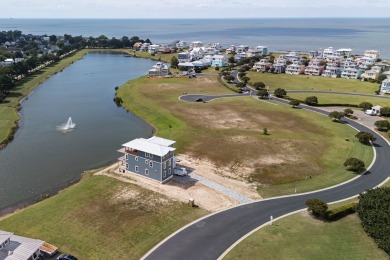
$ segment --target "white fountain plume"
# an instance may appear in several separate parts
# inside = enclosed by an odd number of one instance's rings
[[[63,124],[56,127],[58,131],[60,131],[64,133],[71,131],[76,127],[76,124],[72,122],[72,118],[70,116],[69,119]]]

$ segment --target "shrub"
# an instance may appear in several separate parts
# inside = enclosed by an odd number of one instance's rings
[[[379,120],[374,123],[374,124],[378,129],[378,130],[382,131],[386,131],[387,132],[389,130],[390,126],[390,122],[387,120]]]
[[[371,140],[371,142],[376,140],[376,139],[371,133],[365,132],[360,132],[356,134],[355,137],[357,137],[361,143],[369,145]]]
[[[308,211],[312,213],[311,214],[317,217],[324,217],[326,212],[328,208],[328,205],[320,199],[315,198],[313,199],[309,199],[305,201],[306,206],[308,207]]]
[[[254,83],[253,84],[253,88],[254,86],[256,90],[264,89],[266,85],[262,82],[256,82]]]
[[[383,250],[388,254],[390,254],[390,209],[390,187],[383,187],[379,188],[367,190],[365,193],[360,194],[359,198],[359,202],[356,207],[356,210],[361,221],[362,226],[368,235],[372,237],[377,244],[379,248]]]
[[[279,98],[283,98],[283,96],[287,95],[287,93],[284,89],[280,88],[277,88],[276,90],[275,88],[274,95]]]
[[[337,111],[333,111],[331,112],[330,112],[328,116],[332,119],[334,120],[332,121],[339,121],[344,115],[344,113],[342,112]]]
[[[290,100],[289,105],[290,105],[294,108],[300,105],[300,102],[297,100]]]
[[[351,109],[349,108],[345,108],[347,109],[344,109],[344,114],[345,116],[349,116],[353,114],[355,112]]]
[[[310,96],[305,99],[305,103],[308,105],[314,105],[318,104],[318,98],[315,96]]]
[[[259,89],[261,90],[257,91],[256,95],[260,97],[258,98],[265,98],[269,96],[269,94],[267,90],[265,89]]]
[[[346,160],[343,165],[348,168],[346,170],[353,171],[357,172],[365,168],[365,165],[363,161],[359,159],[351,157]]]
[[[384,107],[380,109],[380,115],[383,116],[389,117],[390,115],[390,107]]]
[[[359,108],[362,108],[363,110],[367,110],[372,108],[373,106],[371,103],[367,102],[363,102],[359,104]]]

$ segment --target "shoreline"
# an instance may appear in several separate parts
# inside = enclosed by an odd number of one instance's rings
[[[37,88],[48,79],[53,76],[61,72],[66,68],[71,65],[75,62],[83,58],[89,51],[87,51],[80,57],[76,59],[71,59],[81,51],[86,49],[82,49],[71,53],[67,56],[60,60],[49,65],[59,66],[54,71],[45,76],[41,79],[34,85],[32,85],[30,90],[28,93],[24,94],[21,93],[23,91],[17,91],[13,93],[19,93],[21,94],[17,101],[17,105],[11,107],[16,111],[18,115],[18,119],[14,121],[14,126],[10,130],[9,134],[5,138],[5,139],[0,142],[0,150],[4,149],[14,138],[15,134],[19,128],[19,121],[21,120],[21,116],[20,112],[22,109],[22,105],[25,100],[31,95],[36,88]],[[59,64],[61,61],[66,62],[68,59],[72,61],[70,63],[66,63],[62,66]],[[27,76],[33,76],[38,72],[45,69],[45,67],[40,70],[38,70]],[[24,84],[28,84],[30,80],[24,83],[18,83],[22,85]],[[21,89],[24,90],[30,88],[27,86]]]

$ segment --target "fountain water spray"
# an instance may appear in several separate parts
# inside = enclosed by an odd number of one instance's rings
[[[76,124],[72,122],[72,118],[70,116],[69,119],[63,124],[56,127],[58,131],[65,133],[73,130],[76,126]]]

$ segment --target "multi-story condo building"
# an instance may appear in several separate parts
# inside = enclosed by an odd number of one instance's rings
[[[379,54],[380,54],[378,50],[367,50],[364,52],[364,56],[369,57],[370,57],[376,60],[379,59]]]
[[[292,64],[288,65],[287,66],[285,72],[287,74],[291,74],[296,75],[303,74],[305,70],[305,65],[302,64],[298,61],[294,61]]]
[[[336,78],[341,76],[341,69],[339,65],[339,63],[335,62],[331,62],[326,65],[326,69],[323,71],[322,75],[323,77],[327,77]]]
[[[275,59],[273,64],[271,68],[272,69],[273,69],[275,73],[284,73],[286,69],[286,64],[287,60],[283,58],[279,58]]]
[[[260,61],[254,64],[253,69],[257,71],[266,71],[270,68],[272,67],[272,63],[267,59],[261,59]]]
[[[374,66],[370,69],[372,70],[367,70],[362,74],[362,78],[366,79],[367,80],[377,80],[381,71],[382,68],[379,66]]]
[[[338,56],[342,57],[347,58],[351,57],[352,53],[352,49],[348,48],[342,48],[337,50],[336,49],[335,54]]]
[[[325,66],[322,65],[322,67],[320,64],[322,60],[320,59],[314,59],[310,61],[308,65],[305,69],[304,74],[308,75],[321,76],[321,75],[324,70]]]
[[[176,161],[174,155],[175,148],[173,147],[174,141],[158,137],[152,137],[148,139],[140,138],[131,141],[122,145],[124,147],[118,151],[125,154],[119,160],[120,164],[119,171],[127,173],[133,173],[162,183],[167,181],[173,177],[173,170],[176,165]]]

